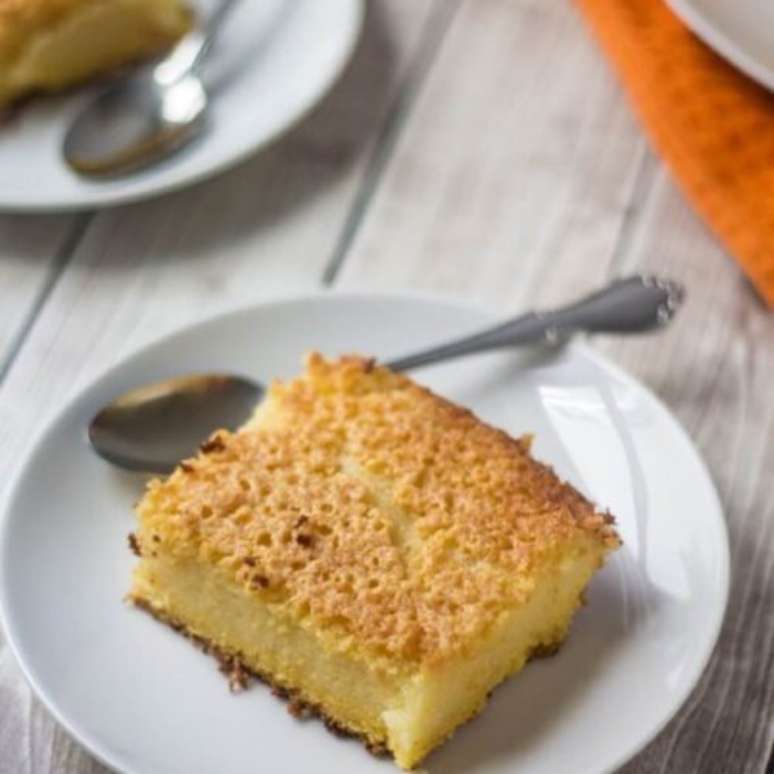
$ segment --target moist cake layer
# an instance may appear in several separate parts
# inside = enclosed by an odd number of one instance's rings
[[[390,748],[399,764],[410,767],[482,706],[493,685],[522,667],[532,650],[561,643],[586,582],[618,541],[609,519],[529,455],[529,440],[514,440],[405,378],[357,357],[329,363],[313,355],[303,376],[286,384],[275,383],[251,422],[238,433],[219,432],[167,480],[152,482],[139,508],[138,542],[143,555],[131,595],[227,651],[236,652],[252,668],[314,703],[338,723]]]

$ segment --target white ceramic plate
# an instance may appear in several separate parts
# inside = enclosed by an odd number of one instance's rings
[[[211,659],[164,626],[122,603],[134,561],[125,538],[133,526],[132,505],[141,490],[142,478],[112,470],[88,449],[85,433],[86,422],[102,403],[132,386],[177,373],[220,369],[246,373],[261,380],[294,375],[303,352],[315,347],[328,354],[356,351],[389,357],[490,324],[491,314],[447,301],[401,296],[316,296],[258,306],[196,325],[130,356],[78,395],[40,436],[14,487],[0,533],[0,601],[10,642],[31,684],[61,723],[97,756],[116,769],[141,774],[243,774],[247,772],[390,772],[394,764],[370,758],[359,743],[332,737],[319,722],[294,720],[264,686],[259,686],[233,697]],[[529,665],[524,673],[496,691],[487,709],[426,762],[427,770],[446,774],[596,772],[613,769],[639,750],[675,713],[701,674],[719,631],[728,587],[728,547],[723,517],[713,485],[691,442],[665,408],[643,387],[582,344],[546,360],[512,353],[481,355],[415,372],[416,378],[511,433],[536,432],[536,453],[617,517],[625,544],[593,582],[588,604],[579,614],[559,656]]]
[[[242,0],[227,21],[204,71],[211,95],[212,111],[207,131],[192,144],[160,164],[126,178],[97,182],[78,177],[61,159],[61,144],[66,130],[76,113],[96,94],[96,87],[68,97],[36,100],[21,109],[11,121],[0,126],[0,211],[40,211],[102,207],[132,201],[180,188],[232,166],[260,149],[304,115],[329,88],[350,56],[359,33],[363,12],[362,0]],[[193,5],[205,14],[212,0],[193,0]]]
[[[667,0],[674,11],[709,45],[744,72],[774,91],[774,3],[770,0]]]

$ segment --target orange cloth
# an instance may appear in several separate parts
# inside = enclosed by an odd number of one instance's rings
[[[732,67],[698,40],[660,0],[576,0],[618,71],[653,142],[670,167],[690,200],[735,257],[770,307],[774,307],[774,96]]]

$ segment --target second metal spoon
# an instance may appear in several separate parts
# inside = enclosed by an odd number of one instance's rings
[[[114,400],[95,416],[89,426],[89,439],[96,452],[111,463],[127,469],[163,473],[171,472],[180,460],[192,455],[201,441],[220,428],[235,428],[246,420],[265,391],[263,385],[241,377],[211,374],[182,377],[139,388]],[[625,334],[646,332],[663,326],[670,321],[682,301],[683,289],[672,281],[636,276],[616,281],[597,292],[572,304],[549,312],[525,314],[470,336],[386,363],[389,368],[400,371],[472,353],[535,343],[559,343],[579,332]]]
[[[203,130],[208,107],[208,96],[200,75],[200,68],[211,48],[214,38],[237,0],[220,0],[219,4],[204,24],[183,38],[168,56],[154,67],[121,79],[100,95],[79,114],[67,131],[62,148],[63,157],[70,167],[81,175],[100,178],[129,173],[162,159],[186,145]]]

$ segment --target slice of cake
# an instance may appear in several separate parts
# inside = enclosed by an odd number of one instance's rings
[[[186,5],[178,0],[0,0],[0,107],[28,94],[60,90],[113,70],[123,65],[154,56],[169,47],[191,27],[192,16]]]
[[[610,516],[598,513],[580,494],[529,455],[529,439],[515,440],[408,379],[354,356],[331,362],[312,354],[303,375],[288,383],[275,383],[249,423],[237,433],[218,432],[166,480],[153,480],[138,507],[139,527],[133,542],[140,556],[130,598],[159,618],[202,642],[236,668],[259,675],[291,697],[291,706],[311,708],[339,729],[361,736],[373,748],[389,751],[401,767],[410,768],[484,706],[488,693],[504,678],[520,670],[532,655],[554,651],[562,641],[588,581],[619,542]]]

